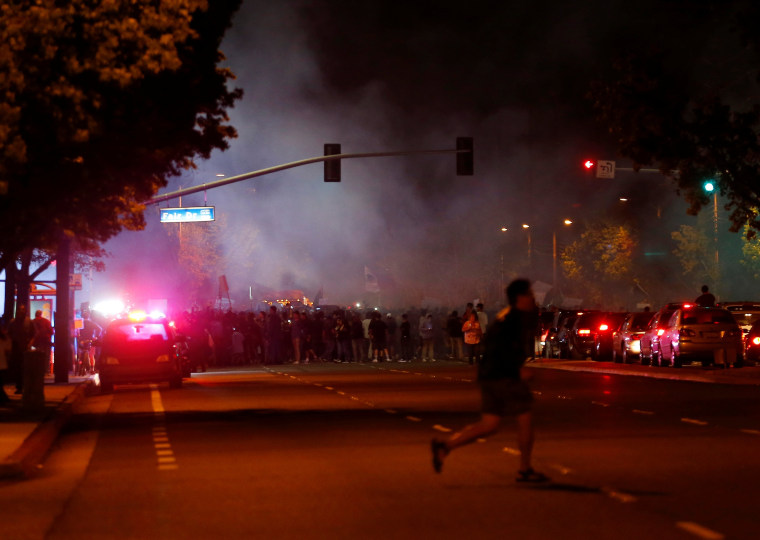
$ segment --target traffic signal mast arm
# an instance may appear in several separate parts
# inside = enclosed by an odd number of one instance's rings
[[[421,150],[386,152],[351,153],[320,156],[292,162],[242,174],[195,186],[156,196],[148,200],[145,204],[157,204],[172,199],[200,192],[253,178],[309,164],[344,159],[383,157],[436,154],[459,154],[472,153],[472,149],[441,149],[437,150]]]

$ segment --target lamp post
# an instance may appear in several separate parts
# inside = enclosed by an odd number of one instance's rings
[[[715,258],[715,263],[716,273],[719,272],[719,255],[718,232],[718,201],[717,197],[718,193],[715,185],[713,181],[706,181],[703,186],[705,191],[713,195],[713,208],[714,236]]]
[[[527,235],[527,244],[528,266],[529,272],[532,271],[532,241],[530,228],[530,224],[522,224],[522,228],[526,231]]]
[[[556,228],[553,232],[552,245],[553,269],[553,288],[556,289],[557,285],[557,232]],[[566,226],[572,225],[573,221],[569,219],[565,219],[562,223]]]

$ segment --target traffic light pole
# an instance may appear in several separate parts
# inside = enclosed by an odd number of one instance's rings
[[[296,161],[246,173],[195,186],[156,196],[147,201],[147,204],[156,204],[180,197],[235,183],[253,178],[270,174],[277,172],[310,164],[345,159],[422,155],[445,154],[459,154],[472,153],[472,149],[441,149],[437,150],[422,150],[387,152],[353,153],[320,156]]]

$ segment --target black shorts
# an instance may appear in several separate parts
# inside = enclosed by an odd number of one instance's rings
[[[493,414],[501,417],[508,416],[515,416],[531,411],[533,400],[533,396],[529,386],[523,381],[511,379],[499,379],[497,380],[484,380],[479,382],[481,390],[482,404],[481,412],[485,414]]]

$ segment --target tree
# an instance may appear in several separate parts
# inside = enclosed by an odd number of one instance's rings
[[[681,23],[679,33],[664,32],[661,47],[642,46],[634,53],[629,50],[620,53],[610,73],[594,82],[589,93],[602,124],[613,137],[619,153],[633,161],[635,168],[654,166],[674,181],[680,192],[690,204],[689,213],[695,215],[711,200],[701,187],[708,178],[716,182],[722,196],[727,199],[726,210],[730,211],[730,230],[735,232],[747,225],[746,233],[752,237],[760,228],[760,220],[753,210],[760,205],[760,102],[757,98],[760,78],[760,7],[752,2],[719,2],[706,2],[688,11],[695,20]]]
[[[760,281],[760,241],[757,237],[749,238],[748,239],[746,233],[743,239],[741,264],[746,268],[755,282]]]
[[[0,196],[0,268],[4,268],[26,248],[54,248],[65,235],[85,244],[103,242],[124,228],[137,229],[143,227],[143,203],[165,185],[167,178],[193,166],[194,157],[208,158],[213,149],[225,149],[235,130],[227,124],[226,111],[242,93],[226,86],[233,73],[216,65],[224,59],[217,49],[240,0],[206,2],[202,0],[114,0],[106,2],[40,0],[30,6],[28,1],[4,2],[0,10],[0,96],[0,179],[7,183],[7,193]]]
[[[685,277],[690,290],[698,290],[698,287],[705,283],[717,283],[719,276],[718,268],[715,263],[713,242],[700,228],[689,225],[681,225],[679,230],[670,234],[677,246],[672,252],[680,262],[682,269],[682,275]]]
[[[562,268],[568,280],[580,291],[584,291],[588,302],[603,305],[615,305],[626,304],[629,299],[628,292],[634,285],[633,257],[639,242],[629,226],[600,222],[590,224],[580,238],[565,248],[561,254]]]

